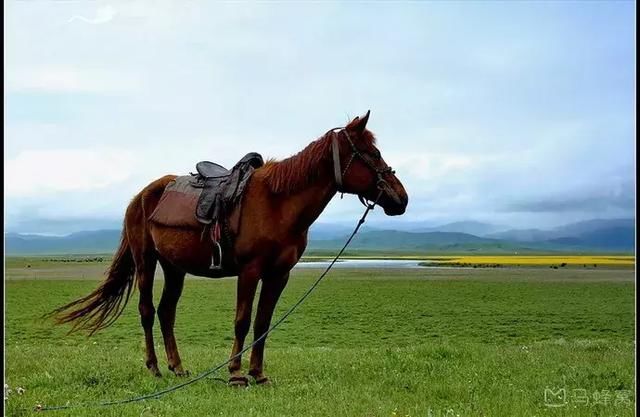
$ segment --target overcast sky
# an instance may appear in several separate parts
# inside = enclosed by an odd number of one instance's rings
[[[635,201],[635,6],[634,2],[364,3],[272,3],[248,4],[113,2],[5,1],[5,179],[6,225],[10,231],[52,233],[119,227],[124,210],[133,195],[161,174],[187,174],[198,160],[207,159],[231,165],[248,151],[258,151],[265,157],[288,157],[328,130],[371,108],[369,127],[377,135],[381,152],[405,184],[411,200],[403,218],[385,219],[380,210],[373,216],[376,222],[429,221],[480,220],[522,228],[545,227],[582,219],[633,216]],[[320,221],[354,221],[362,209],[356,198],[332,201]]]

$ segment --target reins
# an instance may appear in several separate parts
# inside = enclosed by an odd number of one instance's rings
[[[225,361],[189,380],[161,390],[148,394],[120,400],[113,400],[109,401],[53,406],[44,406],[38,403],[34,408],[35,411],[48,411],[63,410],[75,408],[105,407],[125,404],[143,401],[149,399],[155,399],[193,384],[213,374],[221,369],[235,359],[241,356],[258,343],[263,340],[285,320],[310,295],[335,264],[357,233],[364,222],[369,212],[373,210],[383,192],[381,188],[374,202],[366,203],[361,197],[361,200],[366,207],[364,212],[353,231],[343,246],[324,271],[301,297],[296,303],[291,306],[287,312],[283,315],[267,330],[263,334],[242,350]]]

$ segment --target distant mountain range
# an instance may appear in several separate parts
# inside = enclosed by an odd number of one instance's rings
[[[589,252],[633,252],[635,248],[635,219],[596,219],[566,225],[548,230],[534,229],[516,229],[479,222],[465,221],[430,227],[417,227],[413,230],[385,230],[374,227],[365,227],[353,240],[350,249],[389,251],[499,253],[554,251]],[[5,234],[5,254],[10,255],[49,254],[85,254],[114,252],[119,242],[120,230],[99,230],[74,233],[66,236],[54,236],[30,235],[11,233]],[[309,250],[333,250],[341,247],[353,226],[328,223],[318,223],[311,228]]]
[[[569,224],[548,230],[532,229],[513,229],[487,234],[486,237],[524,242],[530,242],[560,239],[570,237],[576,237],[585,236],[591,233],[600,233],[604,230],[617,229],[635,230],[635,223],[634,219],[613,219],[609,220],[595,219],[593,220],[583,221]]]
[[[121,230],[99,230],[97,231],[86,231],[74,233],[66,236],[44,236],[40,235],[11,233],[5,234],[5,254],[10,255],[45,254],[83,254],[110,253],[115,251],[120,241]]]
[[[496,225],[474,221],[458,221],[460,222],[455,222],[433,227],[419,228],[412,231],[419,232],[447,232],[462,233],[480,236],[484,236],[501,231],[508,230],[507,226]]]
[[[409,232],[451,232],[464,233],[479,236],[484,236],[493,233],[509,230],[509,227],[474,221],[461,221],[439,225],[433,225],[432,223],[424,221],[413,221],[409,222],[393,222],[393,230]],[[343,237],[351,232],[355,225],[354,221],[349,223],[317,223],[313,225],[310,230],[310,240],[323,240]],[[388,230],[388,226],[377,223],[367,223],[362,227],[361,231],[374,230]]]

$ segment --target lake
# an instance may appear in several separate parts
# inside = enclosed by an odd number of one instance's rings
[[[418,264],[424,260],[409,260],[387,259],[343,259],[336,262],[333,268],[376,268],[374,269],[383,268],[424,268]],[[308,268],[327,268],[331,261],[313,261],[311,262],[300,262],[294,267],[299,269]]]

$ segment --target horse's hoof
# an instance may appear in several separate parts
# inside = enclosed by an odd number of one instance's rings
[[[270,379],[266,376],[261,376],[263,377],[259,377],[255,378],[255,381],[256,385],[270,386],[272,383]]]
[[[174,371],[175,376],[178,377],[188,377],[190,376],[190,372],[187,370],[183,370],[179,371]]]
[[[234,387],[238,387],[240,388],[249,386],[248,385],[248,378],[245,376],[239,375],[237,376],[231,376],[229,379],[228,385]]]
[[[190,372],[188,370],[184,370],[180,365],[176,367],[173,367],[169,366],[169,370],[173,372],[176,377],[186,377],[190,376]]]
[[[162,375],[157,366],[149,366],[148,368],[150,373],[155,377],[159,378],[163,376]]]

